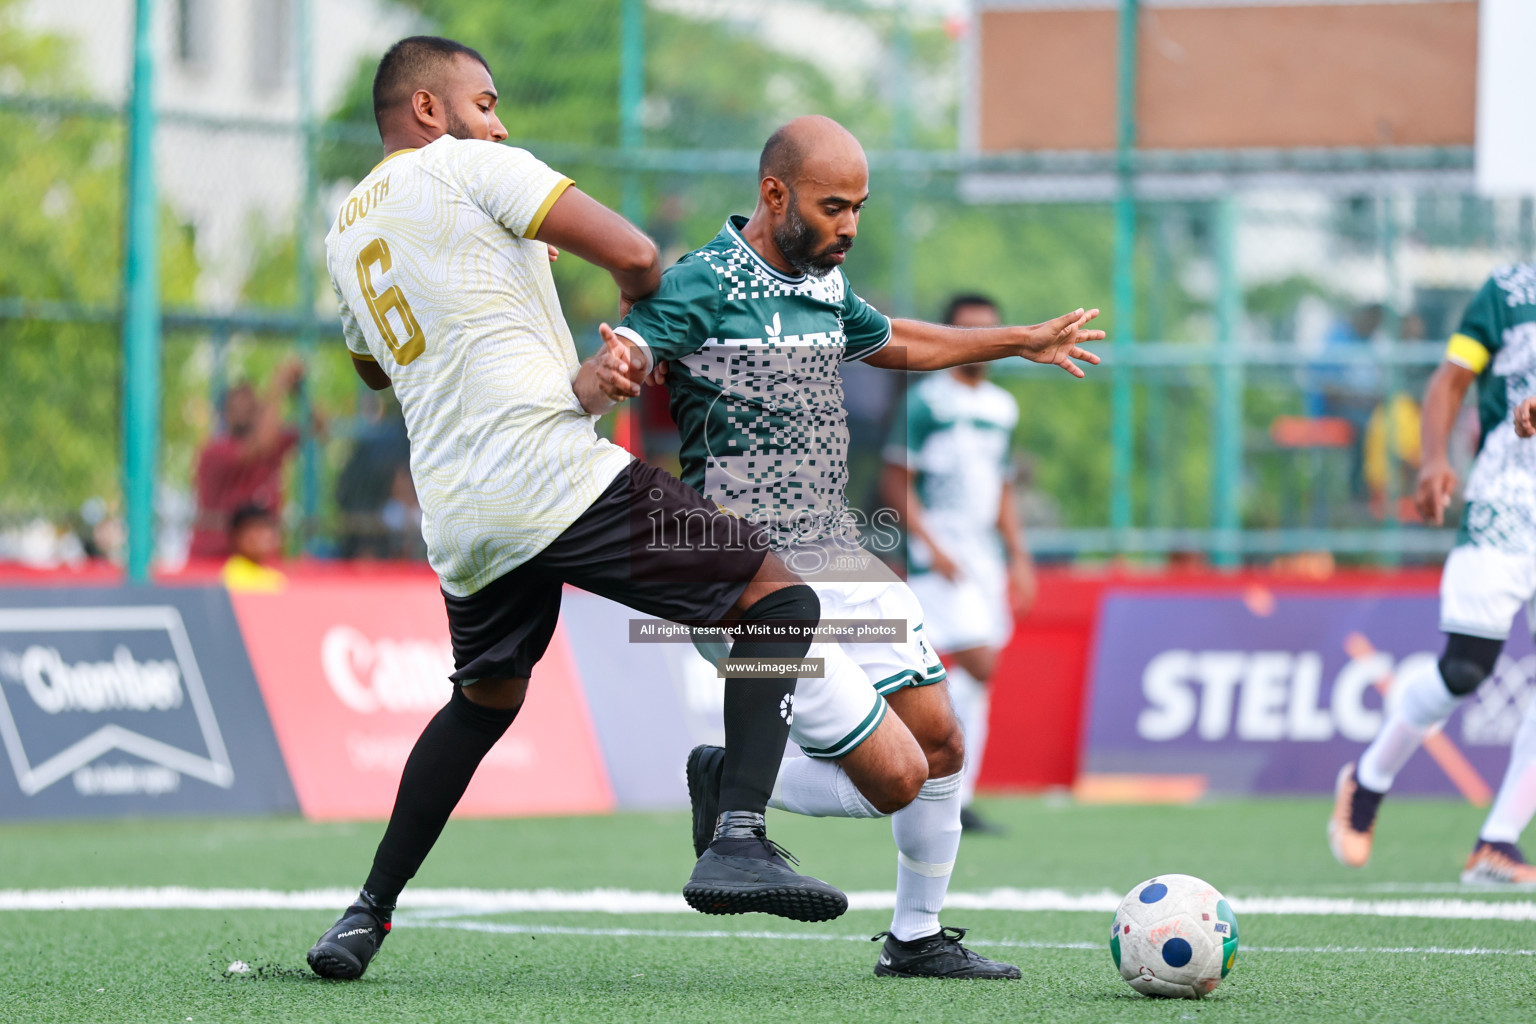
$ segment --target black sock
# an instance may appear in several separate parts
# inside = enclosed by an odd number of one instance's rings
[[[503,710],[477,706],[457,687],[448,704],[435,715],[421,734],[405,765],[395,805],[363,890],[378,908],[392,909],[400,892],[420,867],[468,785],[481,760],[514,720],[519,709]]]
[[[719,806],[721,811],[765,812],[789,734],[790,701],[799,680],[795,677],[755,677],[727,679],[724,705],[725,757],[721,776]],[[750,607],[741,617],[741,623],[789,621],[814,625],[820,618],[820,605],[814,590],[803,583],[779,589]],[[767,640],[743,635],[732,645],[731,658],[803,658],[809,649],[810,640]]]
[[[1354,831],[1367,832],[1371,830],[1385,794],[1374,791],[1360,784],[1357,770],[1354,777],[1356,789],[1351,802],[1350,815],[1351,819],[1350,826]]]

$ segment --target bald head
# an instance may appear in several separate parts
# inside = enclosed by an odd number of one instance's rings
[[[776,254],[794,270],[815,276],[825,275],[841,264],[855,239],[860,211],[868,197],[868,165],[861,146],[851,133],[829,117],[807,116],[790,121],[772,134],[760,155],[759,204],[747,226],[750,242],[771,241]]]
[[[819,115],[809,115],[792,120],[779,128],[769,137],[760,155],[759,178],[773,177],[793,188],[809,173],[822,178],[841,177],[851,171],[860,170],[867,174],[867,162],[861,145],[849,131],[833,119]]]

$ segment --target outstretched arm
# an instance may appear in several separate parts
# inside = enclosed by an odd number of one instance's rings
[[[1085,324],[1099,315],[1099,309],[1079,310],[1037,325],[978,328],[951,327],[912,320],[893,320],[891,343],[865,360],[871,364],[892,369],[924,371],[1019,356],[1040,363],[1059,365],[1077,378],[1085,375],[1074,359],[1094,365],[1099,363],[1099,357],[1082,348],[1081,344],[1104,339],[1104,331],[1085,329]]]
[[[575,255],[608,271],[616,282],[621,296],[620,314],[624,316],[633,302],[652,293],[659,283],[661,272],[659,253],[654,243],[636,226],[573,186],[566,189],[553,204],[532,237]]]

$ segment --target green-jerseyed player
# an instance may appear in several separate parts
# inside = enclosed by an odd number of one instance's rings
[[[875,973],[911,977],[1018,978],[1018,968],[981,958],[960,944],[963,931],[942,928],[938,918],[959,846],[963,744],[944,683],[944,669],[922,631],[922,609],[910,589],[859,546],[859,519],[846,502],[848,431],[840,366],[852,359],[895,370],[928,370],[1016,355],[1083,374],[1071,360],[1098,361],[1079,346],[1104,335],[1085,326],[1098,312],[1079,310],[1035,327],[960,328],[887,318],[854,293],[841,269],[869,194],[867,162],[856,138],[828,118],[798,118],[773,134],[762,152],[757,206],[750,218],[731,217],[713,240],[666,271],[656,292],[635,304],[616,331],[603,330],[610,371],[631,395],[648,369],[663,364],[681,437],[682,478],[719,506],[765,527],[775,549],[817,592],[824,620],[901,620],[899,635],[878,643],[818,643],[807,656],[825,658],[825,677],[801,679],[785,713],[791,717],[791,738],[809,757],[785,759],[770,804],[781,809],[818,816],[871,817],[891,813],[899,855],[896,912]],[[710,840],[718,748],[700,747],[688,759],[697,849]],[[894,531],[896,517],[876,515],[873,532]]]
[[[1422,422],[1422,459],[1417,496],[1418,511],[1428,523],[1439,525],[1458,483],[1447,457],[1448,438],[1468,388],[1476,381],[1481,429],[1478,451],[1465,491],[1466,504],[1457,543],[1445,561],[1440,588],[1441,630],[1447,635],[1443,656],[1400,674],[1379,733],[1358,761],[1340,769],[1328,835],[1334,856],[1346,866],[1361,867],[1369,860],[1379,804],[1414,751],[1493,673],[1520,606],[1536,608],[1536,446],[1519,438],[1531,433],[1531,404],[1536,395],[1536,264],[1516,264],[1496,269],[1469,305],[1426,392]],[[1536,812],[1536,702],[1530,702],[1515,736],[1504,780],[1464,867],[1463,883],[1536,883],[1536,866],[1527,864],[1516,842]]]

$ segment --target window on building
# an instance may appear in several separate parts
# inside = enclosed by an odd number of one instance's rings
[[[293,0],[260,0],[251,5],[253,19],[252,32],[252,82],[260,90],[273,90],[286,86],[291,79],[293,67]]]
[[[183,65],[193,69],[208,67],[212,57],[214,0],[176,0],[176,30],[175,43],[177,60]]]

